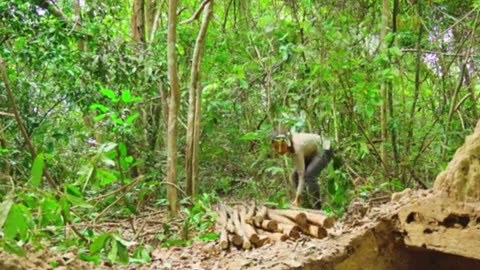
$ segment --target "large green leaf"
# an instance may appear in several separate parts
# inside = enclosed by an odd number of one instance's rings
[[[21,239],[25,239],[27,234],[27,227],[25,219],[21,212],[20,208],[15,204],[14,203],[11,207],[10,211],[6,220],[4,224],[3,230],[4,236],[7,239],[15,239],[18,235]]]
[[[97,253],[103,248],[104,248],[106,240],[110,238],[111,236],[112,235],[108,233],[104,233],[97,237],[92,243],[89,248],[91,255],[93,255]]]
[[[43,173],[44,163],[44,158],[42,153],[40,154],[38,154],[35,159],[31,170],[31,176],[30,181],[32,185],[32,186],[37,187],[39,186]]]

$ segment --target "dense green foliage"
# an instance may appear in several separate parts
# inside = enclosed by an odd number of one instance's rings
[[[408,187],[429,186],[478,120],[478,31],[479,1],[399,1],[391,1],[386,52],[380,51],[381,1],[275,0],[231,0],[215,2],[213,20],[209,26],[202,66],[202,108],[200,166],[201,193],[209,194],[186,203],[197,207],[187,208],[183,241],[188,238],[188,230],[204,231],[215,216],[205,206],[218,197],[267,201],[284,207],[289,201],[286,181],[291,168],[288,159],[270,156],[268,134],[280,124],[299,131],[318,132],[336,139],[336,161],[320,177],[326,210],[340,215],[353,197],[369,198]],[[75,1],[57,1],[57,7],[68,20],[46,8],[45,1],[4,0],[0,2],[0,54],[5,61],[9,80],[20,115],[38,155],[33,158],[19,129],[4,84],[0,85],[0,170],[1,187],[0,225],[3,229],[1,244],[6,249],[21,254],[20,246],[28,241],[39,247],[45,238],[62,243],[62,248],[91,241],[90,248],[80,251],[84,259],[97,260],[99,251],[112,261],[128,262],[127,247],[133,244],[112,233],[100,234],[91,228],[80,232],[84,239],[74,234],[59,236],[64,225],[129,215],[137,215],[149,206],[165,205],[165,186],[163,182],[166,172],[165,124],[162,118],[161,90],[168,90],[166,48],[166,22],[168,1],[158,1],[160,10],[157,29],[152,40],[137,43],[131,36],[132,1],[104,1],[86,0],[81,9],[81,23],[75,24]],[[200,21],[179,25],[177,45],[182,97],[180,111],[178,186],[183,188],[187,93],[193,49]],[[180,2],[179,21],[187,20],[199,5],[200,0]],[[388,140],[381,141],[380,107],[383,101],[388,105]],[[57,191],[41,178],[44,170],[48,170],[58,187]],[[140,261],[149,259],[140,245],[132,257]],[[379,149],[383,142],[388,154],[383,167]],[[384,99],[380,93],[381,84],[387,84],[388,96]],[[160,240],[170,238],[167,227]],[[107,196],[116,189],[118,196]]]

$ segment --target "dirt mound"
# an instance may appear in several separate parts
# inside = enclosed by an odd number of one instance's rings
[[[442,192],[446,192],[448,196],[458,201],[480,201],[480,122],[479,120],[473,134],[466,137],[465,144],[457,150],[453,158],[445,170],[437,176],[434,186],[434,190]]]

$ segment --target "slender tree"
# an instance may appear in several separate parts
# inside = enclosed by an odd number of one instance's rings
[[[200,8],[204,8],[204,14],[200,30],[197,37],[193,55],[191,71],[191,81],[189,93],[189,99],[188,120],[187,133],[186,166],[187,171],[186,180],[186,188],[187,195],[193,195],[197,194],[199,189],[198,170],[198,154],[200,129],[201,109],[201,91],[202,91],[200,82],[201,72],[201,62],[207,29],[212,13],[213,0],[205,0],[202,4]]]
[[[387,115],[388,97],[387,90],[388,86],[388,82],[385,80],[381,82],[381,97],[382,101],[381,110],[381,138],[382,142],[380,150],[381,158],[383,167],[386,172],[388,171],[387,164],[387,151],[386,147],[387,141]],[[386,38],[388,29],[388,19],[390,10],[389,5],[390,5],[389,0],[382,0],[382,4],[381,21],[380,31],[381,53],[386,55],[387,51],[387,42]]]
[[[170,85],[170,99],[168,119],[168,124],[167,147],[168,152],[167,165],[168,163],[167,180],[168,184],[167,189],[167,197],[170,207],[170,214],[173,216],[178,216],[178,210],[177,179],[177,117],[180,99],[179,79],[177,72],[176,35],[177,35],[177,12],[178,0],[169,0],[168,19],[167,49],[168,65],[168,77]]]

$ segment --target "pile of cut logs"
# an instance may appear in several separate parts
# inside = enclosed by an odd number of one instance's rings
[[[219,206],[217,210],[219,217],[217,220],[220,235],[219,244],[221,249],[228,249],[231,245],[245,249],[250,249],[253,247],[260,247],[266,243],[278,241],[285,241],[288,239],[298,239],[302,234],[321,239],[327,236],[327,229],[333,227],[334,222],[333,218],[318,210],[300,209],[270,209],[265,206],[257,207],[254,203],[251,206],[237,205],[230,207],[223,205]]]

